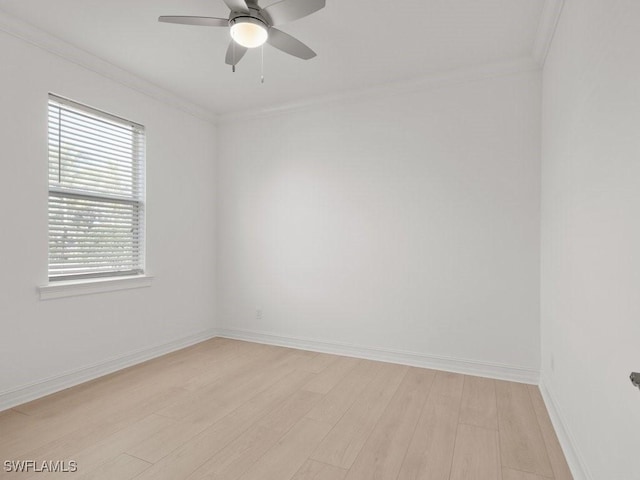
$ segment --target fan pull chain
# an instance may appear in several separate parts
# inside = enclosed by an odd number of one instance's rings
[[[232,64],[232,73],[235,73],[236,71],[235,51],[235,41],[233,41],[232,46],[232,55],[233,59]]]
[[[261,47],[261,84],[264,84],[264,43]]]

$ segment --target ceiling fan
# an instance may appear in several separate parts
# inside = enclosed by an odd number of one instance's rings
[[[272,46],[286,53],[305,60],[315,57],[316,53],[302,42],[273,26],[293,21],[313,13],[325,7],[326,0],[281,0],[265,8],[260,7],[257,0],[223,0],[230,10],[229,18],[190,16],[160,16],[157,21],[169,23],[200,26],[229,27],[232,39],[226,53],[226,63],[234,68],[244,55],[248,49],[260,46],[267,42]]]

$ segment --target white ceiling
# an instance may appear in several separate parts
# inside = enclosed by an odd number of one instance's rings
[[[0,0],[0,9],[22,20],[215,113],[260,108],[322,95],[422,77],[438,72],[522,58],[531,57],[545,0],[328,0],[325,9],[280,28],[302,40],[319,54],[316,58],[304,62],[265,45],[265,84],[260,84],[260,49],[249,51],[234,74],[223,61],[230,35],[227,28],[192,27],[157,23],[159,15],[192,15],[228,17],[228,9],[221,0]],[[274,1],[262,0],[260,5],[265,6]]]

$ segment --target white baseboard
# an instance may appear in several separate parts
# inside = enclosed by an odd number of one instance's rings
[[[231,329],[211,329],[163,344],[140,350],[22,386],[0,393],[0,411],[19,405],[160,356],[218,336],[253,342],[313,351],[441,370],[525,383],[538,384],[539,372],[530,368],[462,359],[411,352],[359,346],[348,344],[274,335],[265,333]]]
[[[552,390],[542,377],[539,386],[548,412],[562,448],[566,459],[573,476],[574,480],[594,480],[587,467],[583,456],[578,449],[574,438],[566,422],[566,418],[556,400]]]
[[[538,384],[540,371],[524,367],[462,359],[411,352],[361,346],[343,343],[331,342],[277,335],[252,331],[222,328],[217,330],[218,336],[234,339],[266,344],[339,355],[440,370],[532,384]]]
[[[0,393],[0,411],[22,404],[79,384],[137,364],[215,337],[217,333],[213,328],[199,333],[181,338],[167,343],[143,349],[58,375]]]

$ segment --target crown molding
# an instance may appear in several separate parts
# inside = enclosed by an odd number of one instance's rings
[[[219,114],[187,100],[161,87],[19,19],[0,9],[0,30],[6,33],[136,91],[213,124],[221,124],[266,117],[303,110],[327,104],[355,101],[380,96],[426,90],[453,84],[463,83],[538,70],[542,66],[552,40],[564,0],[546,0],[543,9],[533,50],[533,57],[524,57],[507,61],[432,73],[423,77],[377,85],[362,89],[353,89],[260,108]]]
[[[564,5],[564,0],[545,0],[537,31],[536,38],[534,42],[532,55],[538,64],[543,67],[553,39]]]
[[[24,41],[118,83],[170,106],[178,109],[198,118],[214,124],[217,122],[217,115],[212,112],[184,99],[173,93],[128,71],[114,65],[96,56],[15,17],[0,9],[0,30]]]
[[[230,123],[268,117],[305,110],[325,105],[366,99],[376,97],[427,90],[455,84],[465,83],[498,77],[539,70],[540,66],[532,57],[523,57],[514,60],[488,64],[435,73],[414,79],[377,85],[362,89],[351,89],[336,93],[318,96],[294,102],[279,104],[263,108],[218,114],[218,124]]]

